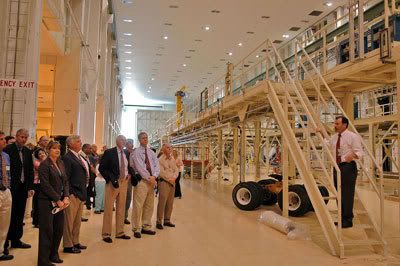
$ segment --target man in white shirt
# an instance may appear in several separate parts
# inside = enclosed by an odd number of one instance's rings
[[[133,151],[130,164],[137,171],[141,178],[134,190],[133,197],[132,226],[135,238],[141,238],[141,234],[154,235],[157,233],[151,229],[151,220],[154,209],[154,189],[157,184],[156,178],[159,176],[160,171],[158,159],[153,151],[147,147],[148,143],[148,137],[145,132],[141,132],[138,136],[140,146]]]
[[[363,157],[363,149],[361,139],[357,134],[348,130],[348,126],[349,122],[347,118],[343,116],[340,116],[336,118],[334,126],[336,134],[329,138],[329,136],[324,136],[330,147],[341,172],[342,220],[342,228],[349,228],[353,226],[352,220],[353,218],[353,209],[354,197],[357,174],[357,165],[355,160]],[[336,171],[334,171],[334,176],[335,186],[337,187]],[[318,132],[322,133],[319,129]]]

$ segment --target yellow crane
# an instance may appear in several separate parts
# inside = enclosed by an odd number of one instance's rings
[[[175,94],[176,98],[176,106],[177,118],[176,122],[178,129],[180,126],[184,116],[183,103],[183,98],[184,98],[186,94],[185,92],[187,88],[184,84]]]

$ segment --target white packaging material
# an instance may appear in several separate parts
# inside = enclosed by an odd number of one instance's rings
[[[288,239],[293,240],[311,240],[310,232],[308,226],[298,223],[293,222],[289,219],[277,214],[272,211],[266,211],[260,214],[259,222],[260,221],[281,232],[287,234]]]
[[[277,230],[286,234],[287,234],[292,230],[294,229],[294,222],[289,219],[275,213],[276,212],[270,211],[264,211],[260,216],[259,220],[264,223]]]

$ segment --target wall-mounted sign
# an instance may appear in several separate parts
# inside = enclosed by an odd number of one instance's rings
[[[0,78],[0,89],[34,89],[35,87],[36,83],[35,81],[27,80],[22,80],[8,79]]]

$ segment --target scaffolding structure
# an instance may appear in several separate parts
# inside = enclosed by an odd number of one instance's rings
[[[397,88],[400,83],[400,35],[396,27],[400,20],[397,1],[360,1],[351,1],[341,9],[347,12],[311,31],[306,31],[277,49],[271,41],[267,40],[257,47],[237,64],[229,68],[229,72],[207,87],[207,92],[183,108],[184,115],[180,114],[170,118],[164,125],[150,136],[153,143],[167,138],[182,152],[191,156],[196,152],[201,166],[200,177],[203,181],[211,171],[216,171],[218,184],[243,182],[247,180],[258,180],[273,172],[283,174],[283,214],[288,216],[288,184],[300,181],[306,189],[332,254],[344,257],[348,246],[368,246],[378,253],[385,253],[386,245],[384,238],[384,198],[398,200],[400,185],[399,164],[399,121]],[[332,125],[337,115],[344,115],[350,119],[349,129],[359,135],[366,155],[357,162],[359,173],[355,202],[355,221],[362,234],[356,239],[350,239],[342,232],[341,217],[341,188],[340,181],[336,188],[333,181],[333,169],[340,173],[337,163],[321,134],[317,133],[316,128],[327,134],[332,132]],[[360,194],[361,189],[370,191],[375,201],[379,203],[377,212],[368,205]],[[338,209],[333,212],[327,208],[324,200],[336,200]],[[322,196],[317,185],[322,183],[329,191],[329,197]],[[275,148],[275,159],[271,160],[270,150]],[[226,77],[229,73],[229,84],[226,84]],[[233,177],[227,179],[226,171]],[[226,87],[230,87],[230,92],[226,94]],[[193,163],[190,172],[193,179]],[[178,117],[182,119],[180,123],[176,123]],[[335,228],[334,221],[339,223]]]

